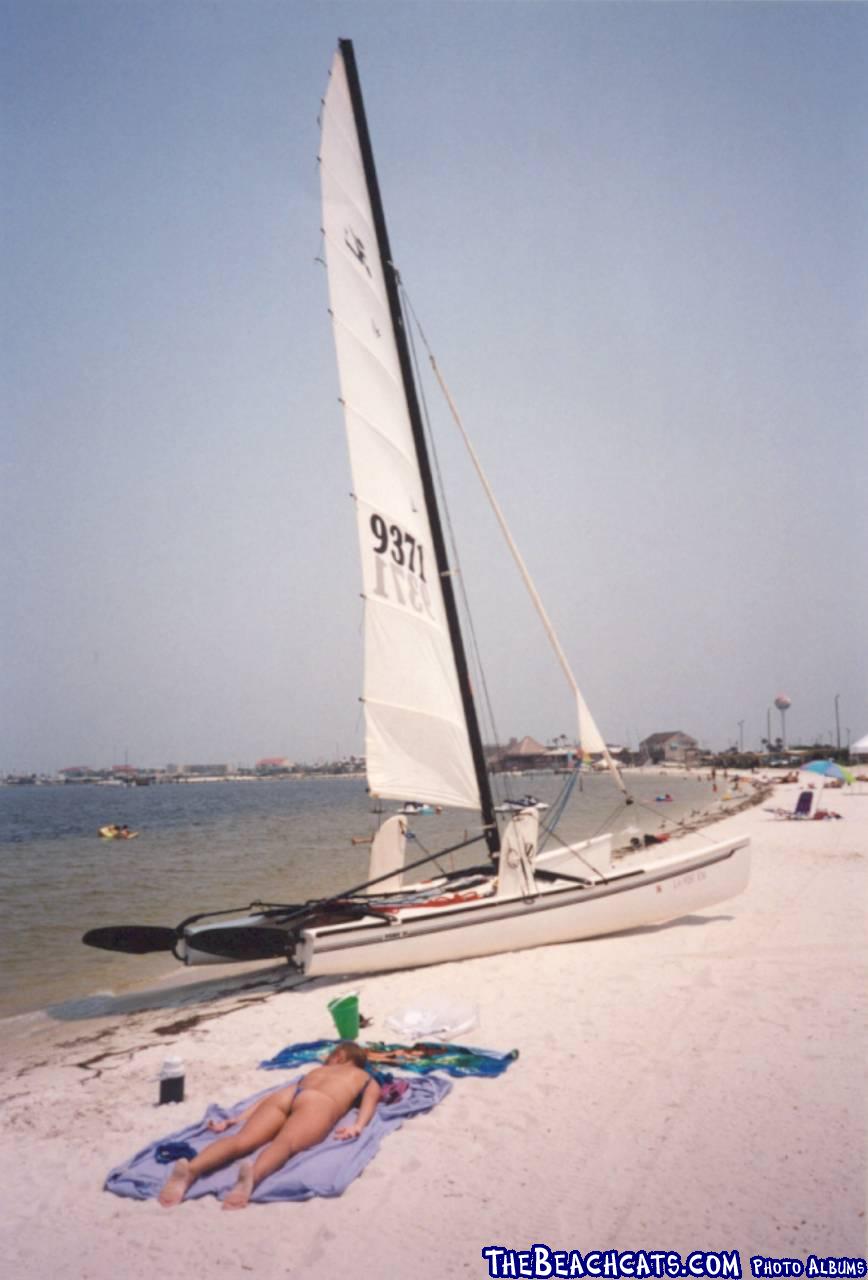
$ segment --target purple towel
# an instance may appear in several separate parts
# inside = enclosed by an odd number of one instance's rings
[[[409,1081],[408,1087],[395,1102],[380,1102],[370,1123],[356,1139],[340,1140],[330,1135],[319,1144],[295,1156],[280,1169],[262,1181],[252,1194],[251,1201],[263,1203],[284,1200],[303,1200],[316,1196],[338,1196],[359,1175],[376,1153],[384,1136],[399,1128],[405,1118],[432,1109],[452,1088],[450,1080],[430,1075]],[[238,1114],[256,1100],[275,1090],[268,1089],[242,1101],[227,1110],[213,1103],[199,1122],[155,1141],[109,1173],[104,1189],[122,1196],[143,1199],[155,1197],[165,1183],[169,1169],[157,1161],[155,1152],[169,1142],[188,1142],[197,1152],[218,1136],[206,1128],[209,1119],[224,1119]],[[186,1195],[186,1200],[212,1194],[222,1198],[237,1180],[237,1162],[197,1179]],[[350,1112],[335,1127],[347,1123]],[[245,1159],[255,1159],[256,1151]],[[289,1080],[277,1087],[284,1088]]]

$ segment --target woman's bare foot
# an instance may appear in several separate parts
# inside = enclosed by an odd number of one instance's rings
[[[243,1161],[239,1168],[238,1178],[235,1185],[222,1202],[222,1209],[227,1210],[242,1209],[247,1206],[253,1189],[253,1165],[248,1161]]]
[[[194,1175],[191,1173],[189,1160],[183,1158],[178,1160],[166,1181],[158,1197],[159,1203],[165,1207],[173,1207],[182,1201],[189,1187],[195,1179]]]

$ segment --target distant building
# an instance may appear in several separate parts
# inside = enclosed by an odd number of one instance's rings
[[[69,766],[59,770],[59,775],[65,784],[74,784],[94,782],[108,776],[105,770],[99,771],[90,766],[76,765],[78,766]]]
[[[288,773],[292,767],[289,761],[284,757],[273,757],[271,758],[264,758],[257,761],[255,767],[255,773],[261,776],[265,776]]]
[[[697,740],[682,731],[666,731],[653,734],[640,743],[641,755],[652,762],[677,763],[681,764],[692,763],[698,759],[699,745]]]
[[[526,736],[519,740],[512,738],[506,746],[489,752],[489,766],[495,771],[520,771],[553,767],[552,754],[550,750],[531,737]]]
[[[228,764],[188,764],[181,767],[181,773],[188,776],[197,777],[226,777],[230,772]]]

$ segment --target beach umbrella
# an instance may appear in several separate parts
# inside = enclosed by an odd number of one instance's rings
[[[810,772],[849,783],[853,782],[854,778],[852,773],[835,762],[830,760],[824,761],[814,761],[803,767],[803,771]]]

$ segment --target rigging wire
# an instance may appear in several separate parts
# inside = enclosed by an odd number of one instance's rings
[[[599,749],[620,790],[627,796],[627,789],[620,772],[586,704],[573,675],[565,654],[538,593],[481,466],[479,459],[462,422],[456,406],[438,366],[430,345],[408,298],[407,304],[426,348],[431,366],[493,511],[547,636],[565,676],[576,698],[580,735],[584,739],[587,733],[594,742],[594,750]]]
[[[468,632],[474,667],[481,691],[480,704],[493,737],[493,743],[499,750],[501,741],[497,728],[491,699],[482,661],[479,643],[468,598],[450,511],[443,482],[441,466],[431,425],[431,419],[414,339],[414,325],[418,330],[423,342],[427,346],[423,331],[397,268],[393,266],[405,315],[414,322],[405,326],[427,439],[438,491],[439,503],[450,546],[451,571],[456,580]]]
[[[627,790],[621,774],[585,702],[547,612],[508,526],[500,506],[485,475],[477,454],[463,423],[424,332],[419,324],[419,331],[428,353],[429,362],[463,441],[501,530],[529,595],[562,670],[575,696],[581,740],[587,735],[594,741],[594,751],[599,749],[620,790],[627,796]]]
[[[575,768],[562,788],[559,796],[552,807],[545,822],[540,823],[542,834],[538,847],[538,852],[542,851],[548,841],[555,833],[555,828],[562,817],[579,776],[580,769]]]
[[[459,585],[458,591],[467,625],[475,669],[482,692],[482,707],[493,737],[493,743],[499,752],[502,748],[502,741],[497,727],[479,645],[468,598],[436,445],[413,332],[415,327],[427,352],[431,366],[472,457],[473,452],[441,377],[423,328],[399,272],[393,266],[400,293],[402,307],[410,323],[405,325],[427,437],[438,489],[439,500],[449,538],[452,561]],[[492,789],[499,800],[510,799],[510,775],[501,773],[492,774]],[[564,790],[573,788],[568,784],[564,784]]]
[[[442,876],[448,876],[450,873],[448,869],[441,865],[439,859],[445,851],[438,853],[431,853],[415,832],[407,831],[407,839],[412,841],[423,853],[428,855],[428,860],[435,865]],[[454,870],[454,858],[452,858],[453,865],[451,870]]]
[[[423,328],[399,272],[395,269],[403,309],[410,323],[406,325],[407,334],[427,437],[438,489],[438,494],[445,525],[448,532],[452,562],[459,581],[459,591],[468,630],[475,671],[482,691],[482,709],[491,731],[493,743],[500,753],[502,742],[494,716],[493,705],[485,675],[480,648],[467,595],[465,583],[438,455],[414,337],[414,326],[428,354],[429,360],[454,417],[458,418],[441,379]],[[499,801],[511,799],[511,778],[509,774],[491,773],[493,792]],[[555,802],[557,807],[565,791],[569,794],[573,789],[568,780]],[[459,429],[464,433],[459,421]]]

